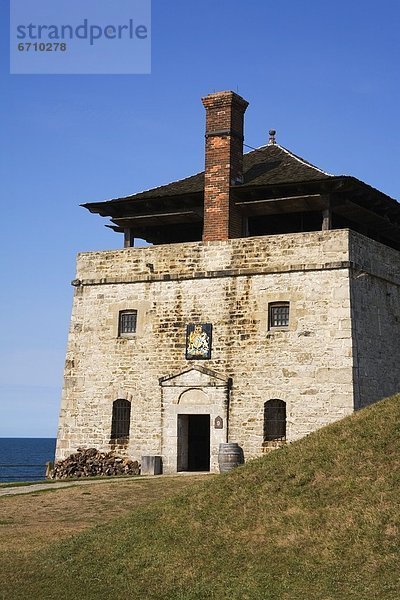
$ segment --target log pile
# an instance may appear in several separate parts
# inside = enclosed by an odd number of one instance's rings
[[[139,463],[128,458],[123,458],[118,456],[112,452],[104,453],[99,451],[94,448],[78,448],[76,453],[72,454],[64,460],[56,462],[53,468],[47,475],[49,479],[65,479],[71,477],[111,476],[120,475],[140,475],[140,470]]]

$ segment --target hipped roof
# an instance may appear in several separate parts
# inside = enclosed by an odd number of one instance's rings
[[[235,186],[236,190],[242,189],[294,183],[302,183],[327,179],[334,177],[334,176],[322,170],[294,154],[278,144],[270,144],[253,150],[243,155],[243,183]],[[108,211],[104,214],[101,208],[111,203],[121,203],[144,199],[152,199],[183,195],[202,194],[204,190],[204,170],[194,175],[157,187],[143,191],[127,196],[94,203],[86,203],[82,205],[92,212],[99,212],[105,216],[109,215]]]
[[[336,176],[326,172],[277,144],[271,143],[243,155],[243,183],[231,186],[232,198],[244,214],[269,214],[274,211],[280,213],[326,208],[329,202],[336,213],[353,221],[375,229],[398,246],[400,238],[400,204],[394,199],[354,177],[342,175]],[[82,204],[89,211],[111,219],[115,230],[121,232],[123,227],[136,228],[135,235],[142,237],[144,233],[143,227],[155,227],[161,225],[180,225],[203,222],[204,171],[189,177],[124,197],[98,202]]]

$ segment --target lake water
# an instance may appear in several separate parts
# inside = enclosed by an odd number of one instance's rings
[[[52,438],[0,438],[0,482],[31,481],[41,480],[45,478],[45,466],[46,462],[54,460],[56,439]]]

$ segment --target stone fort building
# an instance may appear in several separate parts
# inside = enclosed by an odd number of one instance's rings
[[[242,446],[247,460],[287,441],[295,440],[364,406],[400,390],[400,205],[393,199],[352,176],[332,176],[277,144],[272,130],[268,144],[243,155],[243,121],[248,102],[233,92],[218,92],[205,97],[206,125],[205,171],[182,180],[122,198],[83,205],[92,212],[111,218],[111,227],[124,235],[124,248],[116,251],[87,252],[78,255],[73,308],[68,344],[56,459],[64,458],[81,446],[92,446],[104,451],[113,449],[136,460],[143,455],[161,455],[164,472],[195,470],[216,470],[219,442],[233,441]],[[147,247],[134,247],[135,237],[153,244]]]

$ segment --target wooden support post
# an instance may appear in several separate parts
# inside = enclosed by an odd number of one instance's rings
[[[329,208],[324,210],[322,214],[323,216],[322,225],[322,229],[323,231],[332,229],[332,210]]]
[[[124,248],[129,248],[134,246],[134,237],[130,228],[124,228]]]
[[[326,202],[326,208],[323,210],[322,215],[322,230],[324,231],[333,229],[332,228],[332,204],[331,199],[329,196],[325,196]]]

